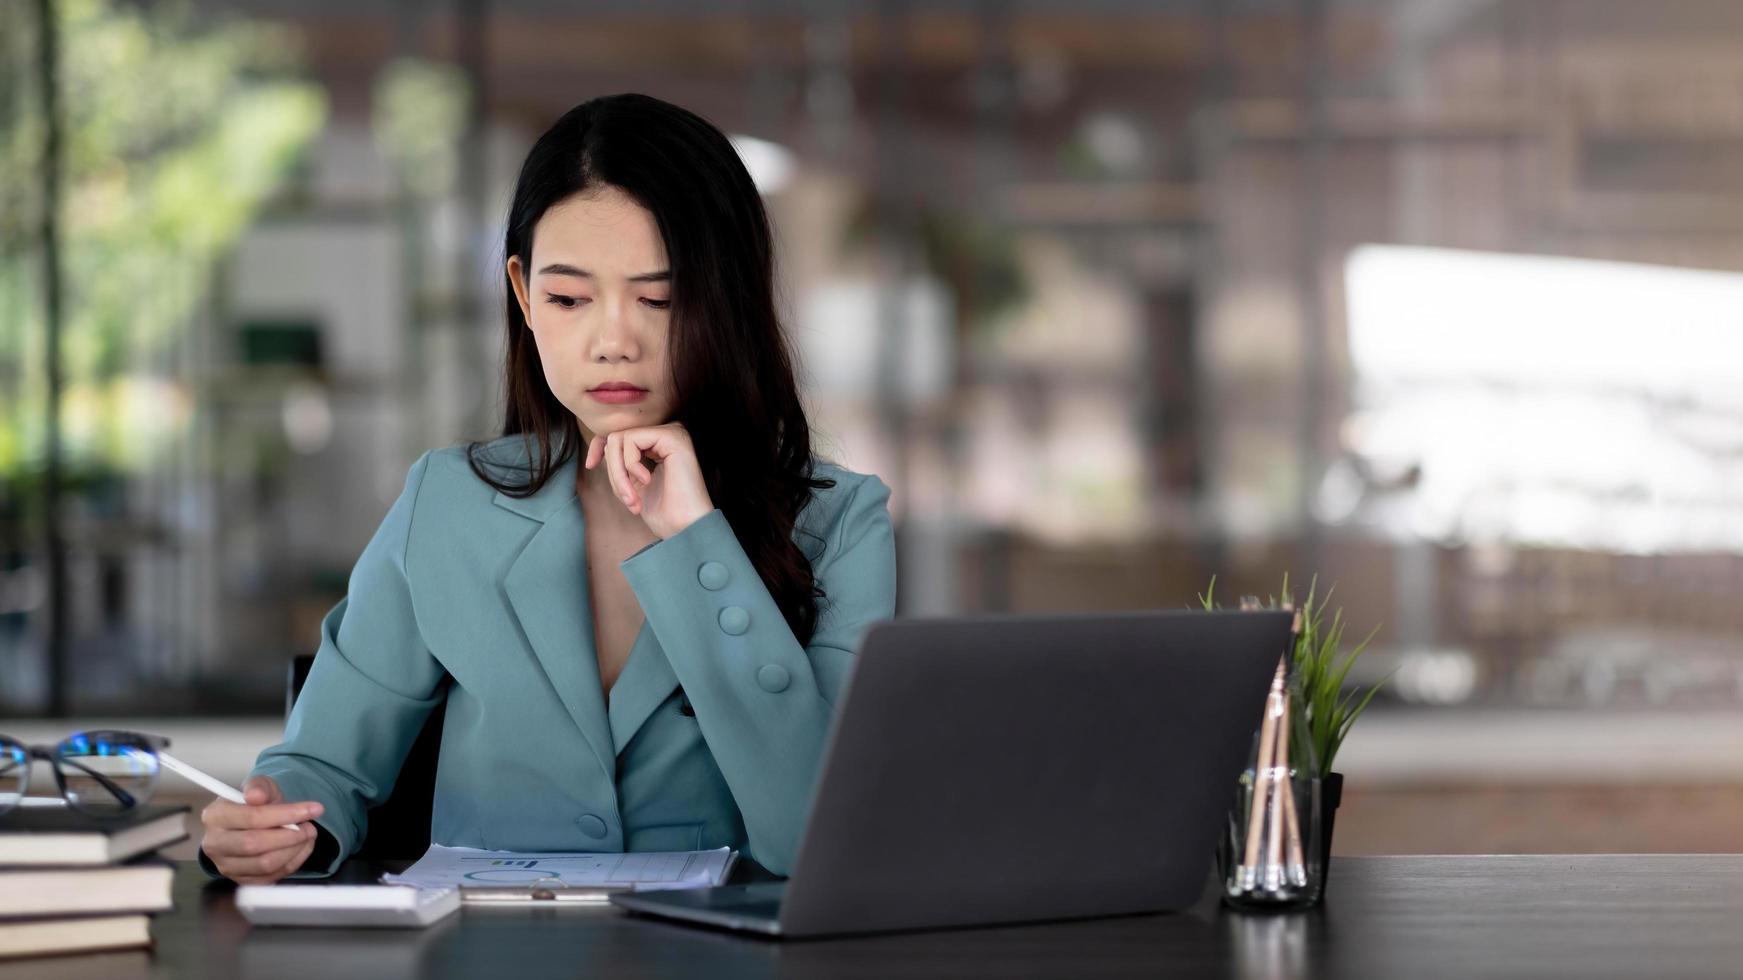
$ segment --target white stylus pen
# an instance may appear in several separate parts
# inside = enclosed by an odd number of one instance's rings
[[[228,801],[246,805],[246,800],[242,792],[165,752],[159,751],[157,757],[163,766],[195,783],[203,788]],[[300,825],[293,823],[281,825],[286,829],[301,831]]]

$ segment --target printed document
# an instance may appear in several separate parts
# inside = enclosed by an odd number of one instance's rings
[[[563,887],[627,887],[639,890],[705,887],[723,884],[736,858],[736,852],[725,846],[716,850],[675,852],[587,853],[568,852],[536,853],[500,851],[432,844],[423,856],[403,873],[383,875],[382,882],[430,888],[528,886],[543,882],[554,887],[559,879]]]

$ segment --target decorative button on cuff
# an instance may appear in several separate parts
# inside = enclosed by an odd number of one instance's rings
[[[780,693],[788,687],[790,682],[790,673],[784,666],[777,664],[766,664],[758,670],[757,679],[759,686],[770,693]]]
[[[698,572],[698,580],[703,587],[711,591],[719,590],[727,584],[729,577],[728,569],[721,562],[709,561],[701,565]]]
[[[748,628],[750,619],[749,614],[744,608],[737,606],[727,606],[721,610],[718,619],[720,628],[727,634],[736,635],[744,633]]]
[[[608,829],[605,821],[596,815],[588,814],[579,818],[577,822],[581,830],[588,836],[596,839],[605,837]]]

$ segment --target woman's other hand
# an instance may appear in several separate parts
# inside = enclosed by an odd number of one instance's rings
[[[681,423],[671,422],[656,426],[634,427],[592,437],[584,465],[589,470],[603,463],[613,491],[626,508],[641,517],[652,532],[665,540],[715,509],[704,482],[692,439]]]

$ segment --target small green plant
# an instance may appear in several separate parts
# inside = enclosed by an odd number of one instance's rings
[[[1306,600],[1298,607],[1300,630],[1295,639],[1292,662],[1305,702],[1305,718],[1322,776],[1332,772],[1333,759],[1352,726],[1390,675],[1365,689],[1343,690],[1350,670],[1379,630],[1378,626],[1352,648],[1340,656],[1346,629],[1341,607],[1333,611],[1328,623],[1325,610],[1335,587],[1319,598],[1314,576]],[[1282,583],[1282,601],[1276,596],[1268,597],[1267,608],[1294,608],[1287,573]],[[1214,601],[1215,575],[1205,592],[1197,597],[1205,611],[1219,608]]]

